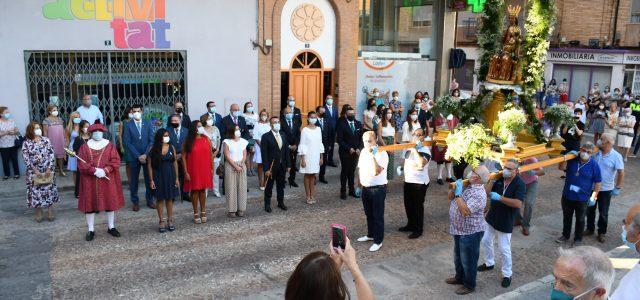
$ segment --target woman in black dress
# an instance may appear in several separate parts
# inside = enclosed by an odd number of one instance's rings
[[[180,183],[179,184],[178,170],[176,156],[177,152],[170,142],[169,132],[166,129],[162,128],[155,133],[153,145],[149,153],[149,162],[147,165],[151,180],[150,185],[154,192],[157,203],[157,211],[159,219],[159,232],[162,233],[175,230],[173,219],[173,200],[180,195],[179,189]],[[167,223],[163,218],[163,204],[166,203],[167,217]]]
[[[85,144],[91,137],[91,135],[88,131],[89,126],[92,125],[88,121],[82,120],[79,124],[80,131],[78,135],[73,142],[72,147],[73,152],[78,153],[81,146]],[[74,194],[75,198],[79,198],[79,192],[80,178],[79,174],[75,177],[75,181]]]

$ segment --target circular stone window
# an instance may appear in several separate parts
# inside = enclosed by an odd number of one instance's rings
[[[295,9],[291,18],[291,29],[295,37],[302,42],[310,42],[319,38],[324,30],[325,23],[323,15],[319,8],[311,4],[302,4]]]

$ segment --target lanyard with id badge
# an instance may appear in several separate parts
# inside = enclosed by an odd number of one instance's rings
[[[587,161],[587,162],[581,165],[579,163],[577,169],[575,173],[575,176],[578,177],[580,176],[580,169],[587,165],[590,162],[591,158]],[[579,193],[581,189],[578,186],[571,184],[569,189],[574,192],[577,193]]]

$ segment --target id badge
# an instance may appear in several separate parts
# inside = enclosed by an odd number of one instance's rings
[[[579,187],[575,185],[570,185],[570,190],[576,193],[579,193],[580,191],[580,187]]]

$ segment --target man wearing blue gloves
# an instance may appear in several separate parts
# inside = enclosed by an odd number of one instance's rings
[[[608,213],[611,200],[611,197],[619,195],[624,177],[624,161],[622,155],[614,149],[615,137],[608,133],[604,133],[598,143],[600,151],[593,156],[593,160],[596,161],[600,168],[602,180],[602,185],[597,197],[597,202],[595,206],[590,206],[587,210],[587,229],[584,234],[586,236],[593,235],[595,230],[595,218],[597,209],[599,216],[597,224],[598,230],[597,240],[601,243],[605,243],[605,236],[607,232],[608,217]]]
[[[580,246],[582,243],[582,239],[585,222],[585,216],[587,208],[595,205],[597,197],[601,187],[601,172],[597,162],[591,158],[595,148],[592,142],[587,142],[580,147],[580,152],[572,151],[568,154],[575,154],[579,156],[566,162],[561,162],[558,169],[566,171],[566,177],[561,202],[563,213],[563,229],[562,236],[555,240],[558,244],[568,241],[570,237],[574,211],[576,216],[574,239],[573,246]]]
[[[498,241],[498,247],[502,262],[502,276],[501,286],[505,288],[510,287],[512,272],[512,262],[510,242],[516,216],[519,212],[525,199],[526,189],[525,183],[518,174],[519,161],[512,159],[508,159],[504,164],[502,177],[494,182],[489,195],[491,200],[489,211],[485,218],[486,224],[485,232],[481,244],[484,251],[484,264],[478,266],[478,271],[481,272],[492,270],[495,264],[494,245],[494,238]]]

